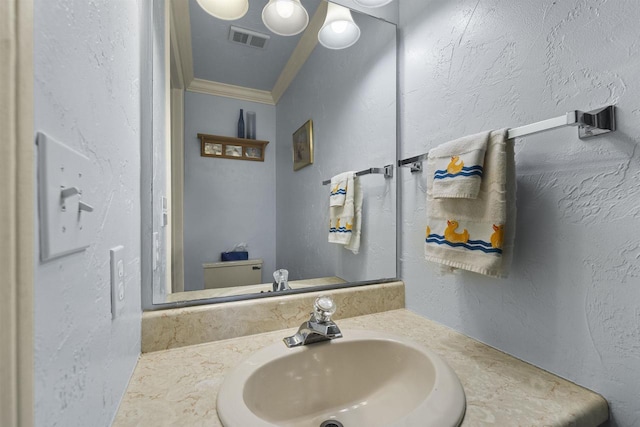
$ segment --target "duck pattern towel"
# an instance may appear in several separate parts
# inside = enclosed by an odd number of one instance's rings
[[[512,258],[516,216],[515,203],[516,180],[513,141],[506,138],[506,129],[491,132],[488,138],[481,183],[476,198],[459,198],[455,196],[448,198],[435,198],[434,193],[435,178],[438,168],[436,160],[437,156],[432,157],[430,153],[427,163],[427,221],[425,245],[425,258],[429,261],[494,277],[507,277]]]
[[[475,199],[478,195],[484,171],[484,164],[485,154],[489,137],[489,132],[484,132],[479,134],[468,136],[440,145],[429,152],[429,159],[434,165],[432,194],[434,198],[466,198]]]
[[[330,197],[330,216],[328,242],[335,243],[343,245],[355,254],[359,253],[361,230],[363,195],[359,180],[355,175],[355,172],[346,172],[348,173],[337,175],[335,178],[346,174],[346,185],[344,202],[342,206],[331,205],[335,187],[332,182],[332,189]]]
[[[332,177],[331,181],[330,206],[343,206],[345,202],[348,182],[349,178],[353,179],[353,173],[349,172],[345,172]]]

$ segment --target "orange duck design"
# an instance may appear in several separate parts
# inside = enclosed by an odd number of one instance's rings
[[[504,235],[504,224],[498,225],[493,224],[493,229],[494,231],[490,238],[491,244],[492,247],[501,249],[503,245]]]
[[[464,167],[464,162],[458,158],[460,157],[458,156],[452,156],[450,162],[447,167],[447,172],[450,174],[456,174],[462,171]]]
[[[455,243],[467,243],[469,239],[469,234],[467,229],[464,229],[462,233],[456,232],[456,230],[459,226],[458,221],[452,220],[447,220],[447,226],[444,232],[444,237],[448,242]]]

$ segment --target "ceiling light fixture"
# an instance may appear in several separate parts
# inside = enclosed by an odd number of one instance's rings
[[[271,0],[264,8],[262,12],[262,20],[266,27],[271,31],[276,34],[284,36],[290,36],[298,34],[304,30],[307,26],[309,21],[309,17],[305,8],[301,5],[300,0]]]
[[[360,30],[352,18],[351,12],[348,8],[332,3],[328,3],[327,13],[325,21],[318,34],[318,40],[324,46],[330,49],[343,49],[351,46],[356,43],[360,36]]]
[[[248,10],[249,7],[248,0],[197,0],[197,1],[201,8],[214,17],[224,20],[235,20],[244,16]]]
[[[355,3],[361,6],[373,8],[385,6],[394,0],[354,0]]]

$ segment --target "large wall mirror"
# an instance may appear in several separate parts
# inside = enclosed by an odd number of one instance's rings
[[[343,171],[361,171],[395,164],[396,158],[397,111],[396,34],[397,2],[377,9],[364,9],[347,0],[335,1],[349,8],[361,35],[356,43],[345,49],[329,49],[318,42],[318,31],[323,26],[329,4],[324,0],[302,0],[310,18],[307,28],[298,35],[285,37],[271,32],[262,21],[262,11],[269,0],[249,0],[249,10],[242,18],[232,21],[220,20],[205,12],[196,0],[153,0],[152,69],[153,74],[152,147],[143,147],[143,187],[147,175],[151,194],[150,220],[143,226],[150,263],[151,288],[143,291],[145,309],[273,296],[273,271],[287,269],[291,294],[326,287],[356,285],[396,277],[396,178],[374,173],[358,177],[363,195],[360,246],[356,254],[343,245],[328,242],[330,186],[322,182]],[[236,140],[241,109],[246,127],[248,111],[256,114],[255,139]],[[199,134],[215,138],[205,144]],[[307,159],[309,148],[314,155],[311,165]]]

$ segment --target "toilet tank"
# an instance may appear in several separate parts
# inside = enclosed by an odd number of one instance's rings
[[[262,283],[262,269],[263,259],[251,259],[249,260],[235,261],[208,263],[203,264],[204,274],[204,289],[211,289],[256,284]]]

